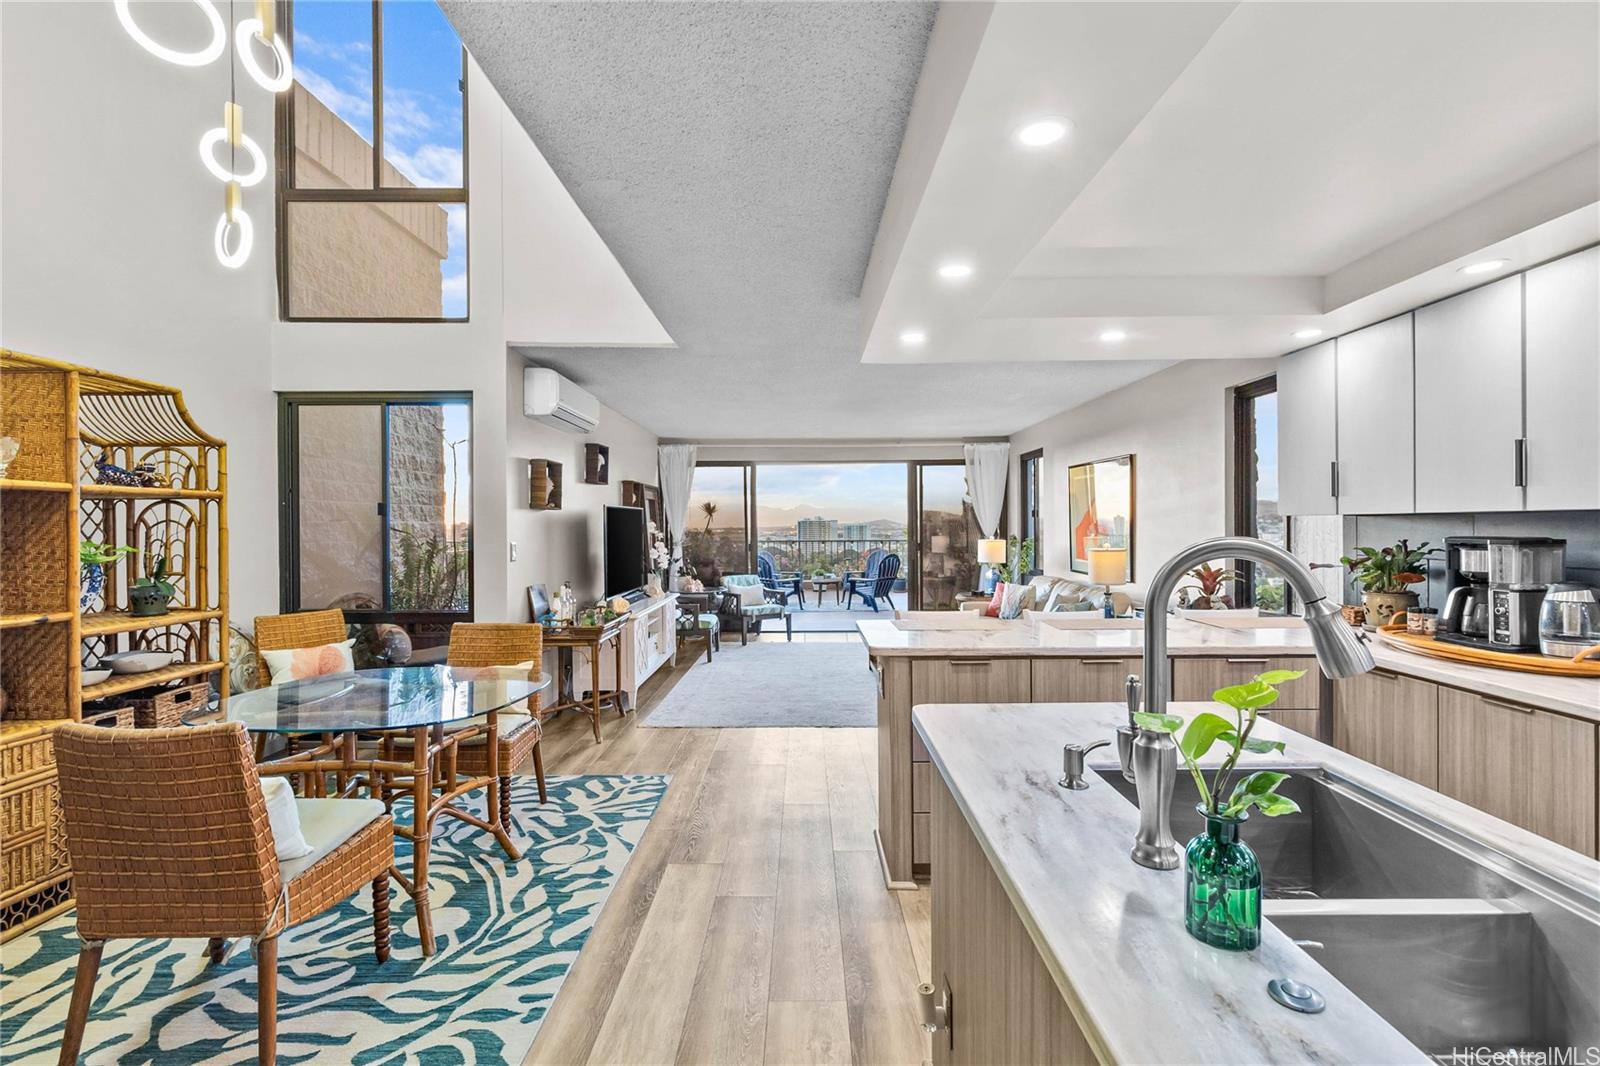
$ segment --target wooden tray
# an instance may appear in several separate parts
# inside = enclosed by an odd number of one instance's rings
[[[1432,657],[1475,665],[1548,675],[1600,679],[1600,659],[1563,659],[1547,657],[1539,654],[1500,652],[1438,641],[1430,636],[1408,633],[1404,621],[1387,623],[1377,628],[1376,632],[1380,640],[1390,645]],[[1586,654],[1600,654],[1595,648]]]

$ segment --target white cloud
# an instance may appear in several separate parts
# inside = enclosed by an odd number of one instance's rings
[[[435,103],[409,91],[396,89],[386,89],[384,96],[384,134],[386,142],[418,141],[437,126],[429,111],[429,105]]]
[[[459,149],[435,144],[423,144],[413,152],[406,152],[398,149],[386,141],[385,152],[388,160],[408,178],[419,185],[433,187],[459,187],[462,182],[462,154]],[[387,111],[384,118],[387,124]]]
[[[369,42],[359,40],[341,43],[330,43],[298,29],[294,35],[294,45],[297,58],[306,55],[312,55],[337,62],[356,70],[365,70],[370,77],[371,63],[370,59],[371,47]]]
[[[353,124],[355,120],[366,120],[369,129],[373,111],[370,96],[345,91],[317,72],[302,65],[296,65],[295,77],[309,92],[340,117]]]
[[[467,277],[464,271],[443,276],[441,283],[441,297],[442,311],[445,317],[462,317],[467,311]]]

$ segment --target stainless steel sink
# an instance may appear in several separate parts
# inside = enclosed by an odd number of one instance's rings
[[[1289,768],[1292,777],[1278,790],[1299,802],[1302,813],[1271,819],[1256,814],[1241,835],[1257,853],[1263,867],[1264,915],[1420,1048],[1443,1061],[1474,1047],[1542,1053],[1552,1048],[1578,1048],[1577,1058],[1544,1060],[1585,1062],[1586,1049],[1600,1046],[1600,914],[1592,897],[1580,896],[1521,863],[1318,768]],[[1173,803],[1173,833],[1181,843],[1202,830],[1194,782],[1180,772]],[[1134,787],[1115,768],[1096,772],[1116,791],[1135,803]]]

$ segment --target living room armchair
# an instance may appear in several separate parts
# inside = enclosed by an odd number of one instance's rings
[[[765,587],[759,575],[746,574],[725,576],[722,614],[729,624],[738,627],[742,645],[748,644],[748,636],[754,622],[754,630],[759,634],[762,620],[782,617],[785,623],[787,638],[792,641],[792,608],[774,598],[782,594]]]
[[[760,582],[767,591],[776,595],[779,602],[787,607],[790,595],[799,601],[800,608],[804,609],[804,595],[802,591],[803,576],[795,572],[778,572],[775,557],[768,552],[762,551],[757,553],[757,566]]]

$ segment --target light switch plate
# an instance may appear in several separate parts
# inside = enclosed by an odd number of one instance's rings
[[[516,562],[518,557],[518,546],[514,541],[509,543],[509,562]]]

